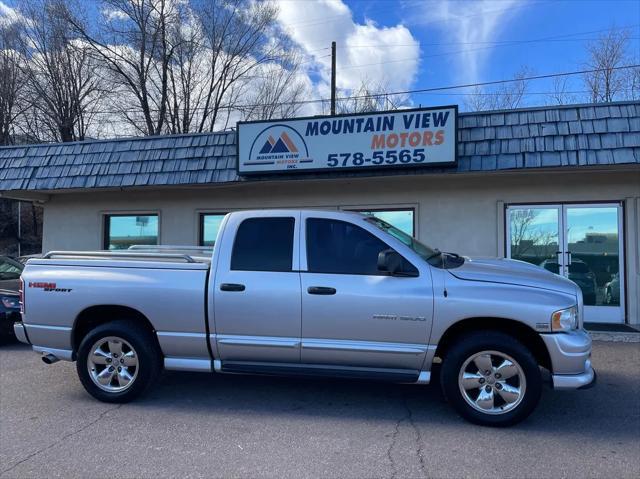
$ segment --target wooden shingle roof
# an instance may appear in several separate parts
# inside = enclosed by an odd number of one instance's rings
[[[458,163],[450,167],[373,170],[276,175],[278,179],[302,179],[433,173],[454,173],[560,167],[571,168],[598,165],[640,164],[640,102],[620,102],[607,104],[554,106],[505,111],[465,113],[459,114]],[[215,133],[133,138],[57,144],[28,145],[0,148],[0,191],[53,191],[79,189],[198,185],[264,180],[275,176],[241,178],[236,173],[236,132]]]

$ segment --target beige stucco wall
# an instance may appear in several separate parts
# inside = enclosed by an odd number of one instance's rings
[[[188,189],[152,189],[133,191],[90,192],[52,195],[50,200],[44,204],[44,250],[65,249],[100,249],[102,245],[102,216],[106,213],[129,212],[156,212],[160,214],[160,241],[164,244],[196,244],[198,237],[198,217],[201,212],[224,212],[236,209],[280,207],[389,207],[410,206],[416,209],[416,232],[419,239],[433,246],[467,255],[503,256],[504,252],[504,205],[512,203],[607,201],[624,201],[625,209],[628,319],[633,324],[640,323],[639,301],[640,293],[640,172],[637,168],[620,171],[544,171],[532,173],[502,173],[475,175],[428,175],[358,179],[255,182],[229,186],[203,187]]]

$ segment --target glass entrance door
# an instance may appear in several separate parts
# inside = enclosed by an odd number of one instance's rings
[[[506,256],[535,264],[557,274],[567,277],[576,283],[582,290],[585,308],[585,322],[624,323],[624,288],[622,283],[624,261],[622,243],[622,207],[618,204],[566,204],[543,206],[510,206],[507,211],[508,243]]]
[[[565,205],[563,209],[565,229],[564,242],[564,275],[576,283],[582,289],[585,308],[585,322],[606,322],[617,323],[624,322],[622,280],[623,276],[622,239],[622,209],[620,205]]]

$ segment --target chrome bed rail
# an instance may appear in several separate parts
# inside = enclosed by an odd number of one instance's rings
[[[199,262],[191,256],[186,254],[172,253],[138,252],[127,250],[123,251],[51,251],[42,256],[42,259],[69,259],[73,258],[92,259],[111,259],[115,260],[122,259],[127,259],[158,260],[162,259],[173,260],[181,260],[187,263],[194,263]]]

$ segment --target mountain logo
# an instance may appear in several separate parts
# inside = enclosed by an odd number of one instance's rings
[[[280,135],[277,141],[271,136],[273,135],[269,135],[262,148],[259,152],[259,154],[280,153],[297,153],[298,150],[293,142],[284,130]]]
[[[305,140],[298,131],[289,125],[279,124],[275,124],[265,128],[254,137],[248,158],[242,160],[243,165],[280,165],[285,169],[295,168],[297,164],[310,162],[308,149]]]

